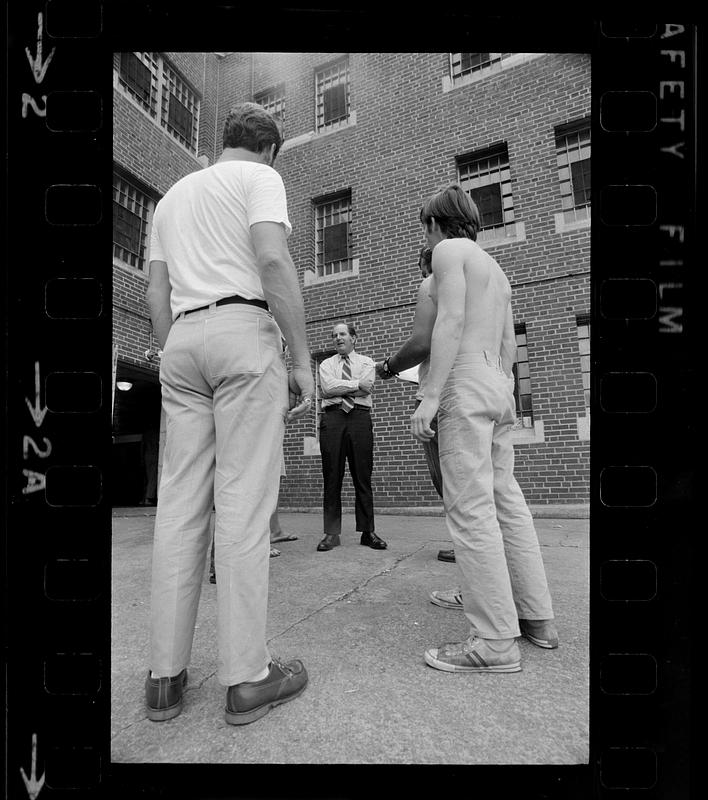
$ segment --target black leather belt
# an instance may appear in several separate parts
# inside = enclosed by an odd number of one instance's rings
[[[245,304],[257,306],[267,311],[270,310],[265,300],[253,299],[244,298],[238,295],[234,295],[216,301],[214,305],[219,306],[231,304]],[[198,311],[208,309],[210,305],[206,305],[196,308],[187,310],[183,312],[186,315]]]
[[[332,411],[337,410],[341,410],[341,403],[338,403],[329,405],[323,407],[322,411],[326,413]],[[370,411],[370,407],[357,404],[356,403],[351,411],[359,410],[366,411]]]

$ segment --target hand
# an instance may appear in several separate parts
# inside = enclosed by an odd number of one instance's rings
[[[381,362],[376,362],[375,367],[377,377],[381,379],[386,380],[393,379],[394,375],[387,373],[384,368],[384,361],[379,361]]]
[[[414,413],[411,417],[411,433],[418,441],[425,442],[431,440],[435,435],[435,431],[429,426],[438,409],[439,402],[425,396],[424,398]]]
[[[360,390],[366,394],[370,393],[374,383],[374,378],[366,378],[359,380],[358,384]]]
[[[314,381],[310,369],[305,367],[294,367],[290,373],[288,378],[289,386],[289,410],[286,416],[286,422],[288,423],[304,417],[309,411],[312,405],[315,390]]]

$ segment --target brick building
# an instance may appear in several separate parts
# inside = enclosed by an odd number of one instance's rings
[[[117,381],[133,383],[129,391],[116,390],[114,415],[116,503],[137,502],[137,477],[130,488],[126,476],[139,474],[146,425],[154,430],[159,413],[158,358],[143,297],[147,278],[146,247],[153,204],[179,177],[213,163],[220,153],[222,124],[230,106],[247,99],[262,103],[281,121],[285,142],[275,165],[285,181],[293,230],[289,244],[303,286],[311,351],[315,363],[332,353],[330,334],[333,323],[344,319],[357,325],[359,351],[378,360],[395,351],[410,332],[419,277],[416,257],[423,242],[418,215],[423,199],[450,181],[459,181],[479,204],[483,228],[477,241],[496,258],[511,280],[519,357],[517,365],[517,477],[530,503],[587,503],[589,488],[590,136],[590,58],[580,54],[471,53],[180,53],[124,53],[114,57],[114,335]],[[439,505],[419,446],[407,430],[416,386],[395,380],[377,383],[374,392],[375,469],[374,492],[377,506]],[[322,503],[317,409],[308,418],[287,428],[285,444],[287,475],[282,484],[281,507],[317,507]],[[344,503],[353,505],[353,489],[346,477]]]

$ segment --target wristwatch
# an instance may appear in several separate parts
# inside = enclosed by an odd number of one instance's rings
[[[399,374],[390,370],[389,365],[390,357],[387,357],[382,364],[382,370],[384,379],[394,377]]]

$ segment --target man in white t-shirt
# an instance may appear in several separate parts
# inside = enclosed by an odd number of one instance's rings
[[[285,241],[291,230],[283,181],[272,166],[282,141],[276,122],[261,106],[248,102],[231,110],[224,125],[223,153],[214,165],[181,178],[158,203],[153,218],[150,252],[150,278],[146,296],[156,337],[163,350],[160,371],[167,432],[155,524],[152,580],[150,669],[146,681],[147,718],[158,722],[180,714],[210,539],[210,514],[215,506],[215,556],[217,580],[218,679],[227,689],[225,721],[241,725],[263,717],[274,706],[299,696],[307,684],[307,671],[298,659],[285,664],[271,657],[265,640],[269,560],[269,518],[277,502],[284,424],[305,415],[312,401],[314,385],[306,339],[304,308],[296,272]],[[290,349],[293,369],[287,376],[280,331]]]

